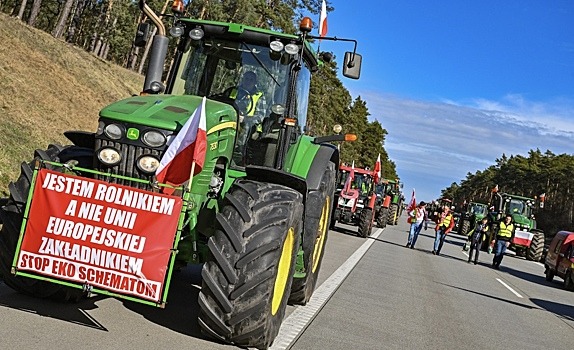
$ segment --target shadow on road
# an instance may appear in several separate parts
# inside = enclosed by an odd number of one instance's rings
[[[141,315],[151,322],[179,333],[193,337],[213,341],[213,339],[203,335],[198,322],[199,308],[198,299],[201,283],[201,273],[202,265],[190,265],[180,271],[173,274],[171,281],[168,298],[168,303],[164,309],[156,308],[146,305],[129,301],[123,301],[124,306],[128,309]]]
[[[355,230],[351,230],[343,227],[338,226],[334,226],[336,227],[330,229],[330,230],[338,232],[344,234],[352,236],[358,237],[358,227],[355,227]],[[375,230],[375,228],[372,229]]]
[[[574,306],[560,303],[556,303],[551,301],[539,299],[531,298],[530,300],[536,305],[543,309],[544,309],[558,316],[559,317],[564,318],[570,321],[574,321]]]
[[[9,308],[37,315],[71,323],[103,331],[108,331],[105,327],[89,315],[86,311],[98,308],[96,302],[104,298],[103,296],[96,296],[85,299],[77,303],[67,303],[59,302],[48,299],[40,299],[15,292],[10,289],[0,281],[0,289],[2,292],[0,295],[0,305]]]
[[[539,309],[539,308],[513,301],[482,293],[464,288],[438,282],[437,283],[445,286],[474,294],[492,299],[522,307],[529,309]]]
[[[501,267],[501,271],[505,272],[516,277],[521,279],[527,281],[534,283],[538,285],[543,285],[548,287],[560,289],[564,289],[563,287],[563,283],[560,278],[556,278],[551,282],[546,281],[545,276],[543,273],[543,268],[541,267],[541,274],[534,274],[509,267],[502,264]]]

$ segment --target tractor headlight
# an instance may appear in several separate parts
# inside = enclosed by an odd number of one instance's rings
[[[162,146],[166,143],[166,139],[164,135],[157,131],[155,131],[151,130],[153,131],[148,131],[143,134],[142,139],[143,143],[151,147],[158,147]]]
[[[121,160],[121,156],[119,152],[115,149],[111,148],[102,148],[98,153],[98,159],[103,163],[106,165],[111,166],[118,164]]]
[[[137,164],[138,169],[143,172],[146,173],[151,174],[155,172],[159,166],[160,165],[160,161],[156,158],[152,156],[142,156],[142,157],[138,159]]]
[[[111,139],[116,140],[120,139],[122,137],[123,131],[121,126],[117,124],[108,124],[104,129],[104,131],[105,135]]]

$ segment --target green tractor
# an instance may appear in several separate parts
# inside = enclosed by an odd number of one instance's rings
[[[221,341],[244,347],[268,348],[274,340],[284,317],[287,304],[305,305],[315,289],[327,238],[339,158],[338,149],[330,143],[344,140],[345,135],[311,137],[304,134],[311,76],[328,56],[318,57],[309,42],[312,25],[310,18],[302,19],[299,35],[291,35],[238,24],[184,18],[174,2],[172,21],[171,35],[179,40],[170,71],[164,75],[165,59],[169,41],[164,23],[144,1],[140,0],[140,7],[157,28],[142,94],[116,102],[101,110],[97,132],[69,131],[65,133],[72,145],[51,145],[45,150],[37,150],[31,162],[22,164],[20,177],[9,185],[10,196],[1,200],[0,273],[7,286],[28,295],[63,300],[78,300],[92,293],[110,295],[158,307],[165,307],[172,272],[189,264],[202,264],[202,287],[199,297],[199,323],[204,333]],[[157,181],[156,171],[170,145],[192,114],[201,109],[205,119],[205,150],[195,171],[192,164],[189,179],[183,183],[164,184]],[[266,98],[268,107],[260,119],[249,123],[255,102],[251,91],[239,91],[234,98],[224,93],[228,87],[235,87],[246,72],[257,72],[259,89]],[[360,74],[361,56],[356,53],[356,40],[322,36],[322,40],[354,41],[355,49],[345,54],[343,75],[357,80]],[[144,43],[150,26],[139,25],[136,44]]]
[[[488,215],[488,206],[485,204],[473,202],[470,202],[464,206],[459,220],[458,227],[458,233],[461,235],[467,235],[477,222],[481,220]]]
[[[389,209],[388,211],[387,222],[388,225],[397,225],[399,217],[401,216],[404,208],[404,196],[401,190],[402,190],[403,184],[397,179],[395,180],[384,180],[388,182],[386,188],[387,190],[387,194],[390,198]]]
[[[491,229],[489,239],[483,243],[486,249],[494,238],[498,223],[504,216],[508,214],[512,215],[513,223],[515,227],[515,235],[512,241],[512,247],[518,255],[525,256],[528,260],[539,261],[542,257],[545,241],[544,232],[536,228],[536,223],[533,212],[533,208],[535,204],[535,199],[512,194],[502,193],[495,192],[493,199],[493,204],[495,211],[490,214],[493,221],[493,229]]]

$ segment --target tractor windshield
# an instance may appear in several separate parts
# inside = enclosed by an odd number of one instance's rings
[[[508,203],[508,208],[507,212],[513,214],[526,215],[526,208],[527,208],[524,202],[520,200],[516,199],[511,199]]]
[[[486,207],[484,206],[479,205],[475,204],[472,204],[470,210],[471,213],[475,215],[486,215]]]
[[[310,71],[305,65],[299,70],[295,72],[293,65],[296,61],[295,56],[271,51],[269,47],[251,44],[239,41],[224,40],[217,38],[207,38],[193,43],[183,55],[173,81],[172,94],[206,96],[210,99],[230,104],[237,110],[238,118],[237,135],[233,159],[235,165],[244,166],[250,164],[268,166],[273,166],[275,159],[281,120],[287,108],[292,111],[291,116],[297,120],[297,134],[304,133],[308,101],[308,93],[310,82]],[[292,94],[287,93],[292,79],[296,79]]]

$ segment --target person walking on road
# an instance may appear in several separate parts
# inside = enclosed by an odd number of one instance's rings
[[[512,214],[507,214],[503,221],[499,222],[498,231],[496,236],[495,247],[496,247],[492,265],[495,269],[499,269],[502,260],[507,248],[512,240],[514,236],[515,230],[514,226],[512,222]]]
[[[422,200],[417,207],[408,213],[411,218],[411,224],[408,239],[406,246],[408,248],[414,249],[415,244],[419,234],[424,224],[427,219],[427,215],[425,207],[426,207],[426,203]]]
[[[471,243],[469,253],[468,264],[473,260],[473,252],[474,254],[474,264],[476,265],[478,261],[479,253],[484,238],[488,233],[488,217],[484,217],[481,221],[476,224],[474,229],[469,233],[469,239]]]
[[[448,205],[445,205],[441,214],[438,219],[437,224],[435,228],[435,238],[434,245],[432,253],[435,255],[439,255],[445,240],[446,236],[451,231],[454,226],[454,219],[451,211]]]

